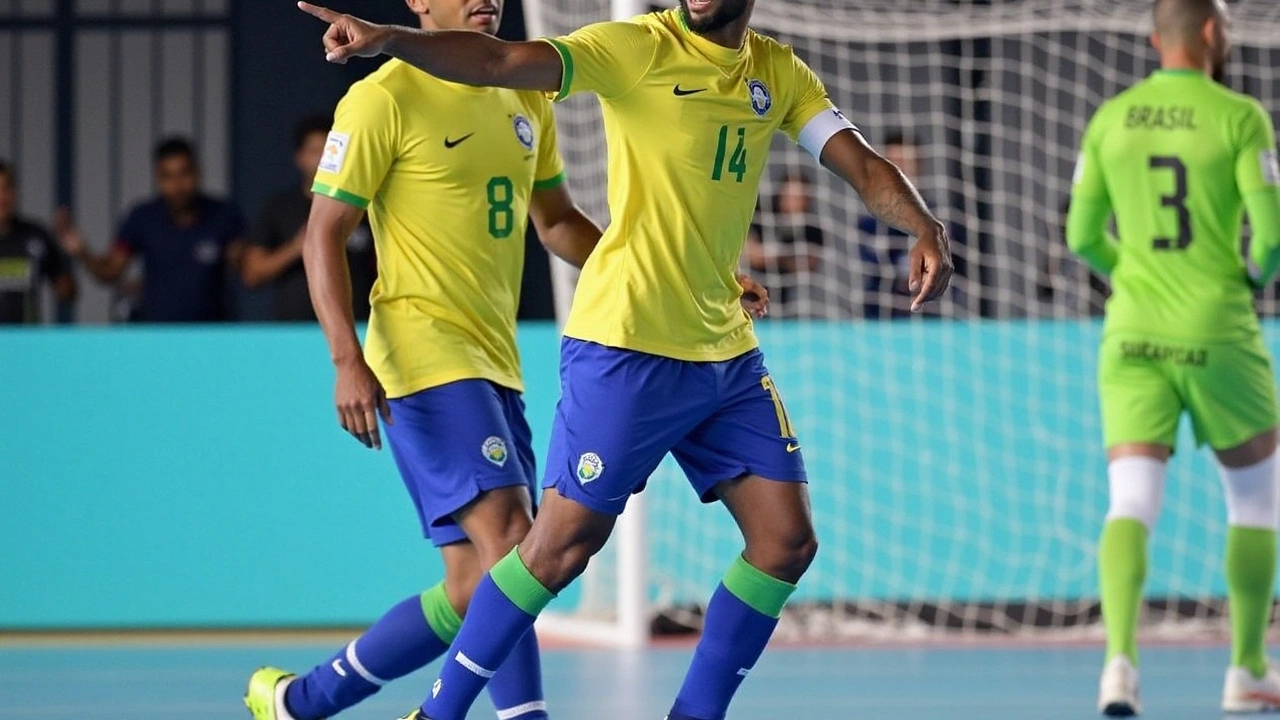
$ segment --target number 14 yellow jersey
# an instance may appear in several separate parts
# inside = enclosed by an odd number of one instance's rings
[[[719,361],[735,357],[757,346],[751,321],[740,305],[735,271],[756,205],[759,182],[774,134],[782,129],[795,141],[805,125],[822,112],[834,110],[820,81],[789,47],[751,31],[740,50],[722,47],[688,30],[678,9],[621,22],[595,24],[550,42],[559,52],[565,69],[559,99],[580,92],[594,92],[601,98],[607,143],[611,224],[583,270],[565,332],[569,337],[688,361]]]

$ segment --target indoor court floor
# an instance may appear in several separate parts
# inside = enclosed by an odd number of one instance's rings
[[[1047,720],[1092,718],[1100,651],[1093,647],[1025,648],[779,648],[768,652],[745,685],[729,715],[733,720]],[[88,645],[0,640],[0,720],[70,719],[117,720],[242,720],[249,716],[241,704],[244,680],[252,669],[266,663],[304,671],[341,643],[241,643]],[[661,720],[685,670],[691,647],[660,647],[632,653],[603,650],[548,649],[543,668],[553,717],[557,720]],[[1143,653],[1144,717],[1154,720],[1186,720],[1221,717],[1218,701],[1227,653],[1223,647],[1156,647]],[[420,701],[434,676],[430,670],[400,680],[341,717],[353,720],[394,720]],[[484,698],[470,718],[495,717]]]

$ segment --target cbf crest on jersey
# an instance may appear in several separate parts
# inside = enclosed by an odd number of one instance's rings
[[[756,79],[748,80],[748,86],[750,101],[754,112],[759,116],[763,117],[768,113],[772,106],[772,99],[771,94],[764,82]]]
[[[577,468],[577,477],[582,484],[587,484],[599,478],[604,469],[604,465],[601,459],[596,453],[588,452],[580,456],[579,462]]]
[[[508,458],[508,452],[506,443],[502,438],[495,436],[491,436],[485,440],[482,446],[482,452],[485,458],[491,463],[499,467],[504,466]]]
[[[533,150],[535,139],[532,123],[525,116],[517,114],[513,119],[513,125],[517,138],[523,147],[527,150]]]

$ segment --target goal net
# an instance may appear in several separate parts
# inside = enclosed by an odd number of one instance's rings
[[[991,633],[1076,638],[1098,634],[1095,546],[1106,505],[1106,480],[1094,378],[1100,312],[1107,288],[1067,253],[1062,228],[1079,138],[1090,115],[1102,102],[1154,70],[1148,0],[758,0],[755,28],[792,45],[825,81],[833,99],[875,145],[905,169],[952,232],[959,274],[949,295],[923,318],[907,319],[904,260],[908,241],[871,220],[856,195],[782,138],[776,143],[762,186],[756,233],[741,264],[771,289],[774,317],[756,325],[763,349],[802,441],[822,549],[779,630],[791,639],[974,637]],[[607,552],[590,569],[576,612],[607,616],[616,609],[619,577],[641,578],[645,619],[658,632],[697,628],[703,604],[741,544],[723,508],[701,506],[670,460],[649,483],[635,565]],[[1162,517],[1153,534],[1147,588],[1146,632],[1180,637],[1224,631],[1221,559],[1226,520],[1214,464],[1185,434],[1171,468]],[[1234,3],[1233,56],[1225,83],[1260,100],[1280,120],[1280,5],[1269,0]],[[605,150],[594,100],[558,108],[575,193],[595,213],[603,207]],[[564,33],[616,11],[600,0],[537,0],[543,34]],[[1264,318],[1278,310],[1274,289],[1258,299]]]

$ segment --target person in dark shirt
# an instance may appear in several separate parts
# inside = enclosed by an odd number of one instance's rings
[[[318,116],[302,119],[294,130],[294,161],[301,177],[301,183],[271,197],[250,232],[241,269],[242,280],[248,288],[270,287],[273,294],[273,319],[279,321],[316,321],[301,255],[302,243],[311,206],[311,188],[332,123],[332,117]],[[363,223],[348,237],[347,250],[352,282],[354,314],[357,319],[367,319],[369,314],[369,298],[376,272],[372,235],[367,225]]]
[[[858,216],[858,227],[863,236],[858,249],[862,264],[864,291],[863,316],[869,319],[904,319],[922,315],[938,315],[937,305],[926,308],[923,313],[912,313],[910,309],[914,296],[909,287],[909,235],[882,223],[870,214]],[[883,145],[883,155],[902,171],[910,181],[919,188],[921,163],[919,149],[914,139],[899,130],[889,133]],[[954,223],[947,223],[954,248],[966,244],[966,229]],[[956,277],[967,277],[967,266],[963,252],[954,254],[955,272]],[[962,300],[958,286],[954,284],[947,294],[954,302]]]
[[[761,279],[771,290],[771,315],[781,317],[823,316],[820,308],[808,308],[802,300],[802,287],[820,267],[822,247],[825,241],[824,232],[812,222],[812,182],[806,174],[795,172],[784,177],[773,197],[769,215],[758,215],[756,223],[751,226],[746,247],[746,257],[751,270],[762,275]]]
[[[8,163],[0,160],[0,324],[22,324],[39,323],[42,319],[41,295],[44,281],[51,284],[59,306],[57,315],[61,321],[69,320],[71,303],[75,300],[77,288],[68,260],[58,247],[49,231],[39,224],[17,215],[18,191],[16,173]]]
[[[141,305],[138,319],[149,322],[204,322],[228,320],[226,267],[238,267],[242,253],[245,224],[239,211],[231,203],[205,195],[200,189],[199,165],[193,146],[187,140],[174,138],[161,142],[155,153],[155,174],[159,197],[134,207],[119,228],[114,245],[103,255],[95,255],[86,246],[80,234],[71,227],[59,237],[65,249],[72,257],[82,260],[87,270],[101,282],[113,283],[119,280],[134,256],[141,258],[144,267]]]

